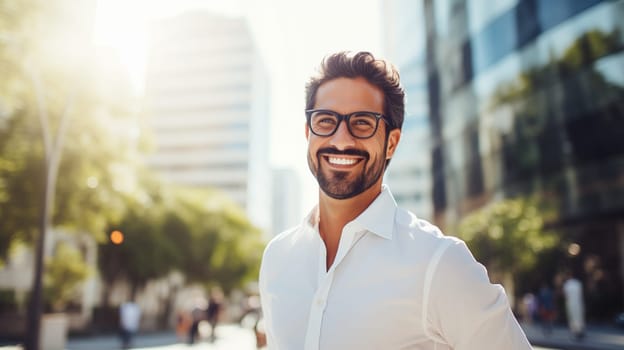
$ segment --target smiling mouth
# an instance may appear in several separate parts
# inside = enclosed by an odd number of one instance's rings
[[[349,166],[354,165],[362,160],[360,159],[362,158],[350,158],[334,156],[324,156],[324,157],[329,164],[337,166]]]

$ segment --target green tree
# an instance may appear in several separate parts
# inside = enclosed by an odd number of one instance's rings
[[[76,289],[92,272],[90,268],[86,263],[80,251],[74,247],[66,243],[61,242],[57,245],[55,254],[48,258],[46,262],[46,268],[43,282],[44,288],[44,298],[45,302],[52,310],[59,311],[63,310],[68,302],[74,299],[77,291]]]
[[[189,283],[199,283],[206,286],[218,285],[226,290],[243,285],[257,276],[262,249],[260,231],[251,224],[241,209],[219,193],[204,189],[194,189],[166,186],[148,174],[144,175],[142,182],[146,191],[143,202],[134,202],[120,222],[109,227],[109,231],[120,230],[125,236],[122,244],[116,245],[111,242],[104,242],[99,249],[99,269],[104,280],[110,285],[118,281],[125,281],[130,284],[132,293],[136,293],[149,280],[164,277],[174,270],[181,272]],[[104,291],[104,299],[108,300],[108,292]]]
[[[41,279],[43,267],[43,249],[47,232],[51,226],[62,226],[96,234],[101,233],[109,219],[123,212],[123,199],[130,191],[119,183],[117,174],[124,168],[129,168],[127,147],[129,134],[121,132],[116,121],[125,120],[132,115],[132,105],[120,80],[112,87],[106,84],[115,81],[101,77],[119,76],[110,69],[102,69],[104,61],[98,59],[90,37],[92,24],[85,14],[94,9],[92,2],[26,0],[22,2],[0,2],[0,70],[3,78],[0,82],[0,137],[0,200],[0,262],[5,260],[11,247],[15,242],[36,243],[34,279],[28,315],[28,334],[25,347],[32,350],[38,347],[38,335],[41,306]]]
[[[511,294],[515,292],[515,276],[520,273],[525,273],[533,269],[537,262],[539,254],[544,252],[557,245],[560,237],[555,232],[544,229],[544,222],[551,218],[548,210],[534,198],[519,197],[512,199],[507,199],[493,203],[469,215],[460,221],[458,229],[459,236],[466,241],[476,259],[488,267],[493,272],[502,273],[503,281]]]
[[[182,238],[175,241],[179,244],[178,248],[184,255],[182,270],[189,280],[206,284],[217,284],[227,291],[235,287],[243,286],[247,282],[257,278],[262,249],[261,232],[251,224],[241,209],[236,205],[218,194],[205,191],[185,190],[179,190],[179,205],[178,210],[184,210],[189,219],[190,229],[186,232],[177,232],[172,230],[168,232],[172,237]],[[187,238],[186,234],[192,235]]]
[[[1,2],[0,7],[0,70],[3,78],[0,82],[0,188],[0,264],[5,260],[13,242],[32,243],[37,236],[44,184],[46,158],[45,143],[53,144],[63,116],[67,118],[67,127],[62,136],[62,156],[58,165],[59,178],[54,185],[56,197],[53,203],[52,224],[95,234],[100,239],[108,221],[118,219],[123,212],[125,200],[135,192],[133,169],[137,156],[137,140],[129,130],[135,128],[135,102],[121,74],[121,70],[110,57],[97,57],[94,48],[81,34],[90,29],[81,27],[71,3],[67,1],[52,2],[28,0],[16,2]],[[54,51],[74,50],[65,61]],[[51,135],[44,135],[43,122],[47,123]]]
[[[130,284],[132,296],[150,280],[165,276],[174,268],[179,265],[179,258],[180,254],[175,248],[175,244],[164,235],[163,222],[168,215],[168,198],[170,190],[165,186],[159,183],[144,171],[142,175],[144,190],[141,201],[131,200],[126,204],[128,209],[118,222],[109,222],[108,231],[119,230],[123,235],[123,241],[120,245],[109,241],[103,241],[99,247],[99,260],[98,264],[101,275],[107,286],[111,286],[117,281],[125,281]],[[105,301],[108,302],[108,290],[104,290]]]

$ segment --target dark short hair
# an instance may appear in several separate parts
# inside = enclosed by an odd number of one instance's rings
[[[404,90],[400,83],[400,77],[397,69],[390,63],[384,60],[377,59],[369,52],[359,52],[352,54],[347,51],[332,54],[324,58],[319,69],[318,75],[311,77],[306,86],[306,109],[313,109],[316,101],[316,95],[318,88],[324,83],[339,78],[353,78],[362,77],[370,83],[380,89],[384,95],[384,100],[383,113],[391,124],[388,130],[397,129],[401,129],[403,124],[405,103],[404,100]]]

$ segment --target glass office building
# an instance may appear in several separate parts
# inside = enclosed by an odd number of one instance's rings
[[[433,214],[438,225],[451,229],[467,214],[503,198],[538,195],[553,205],[558,215],[547,225],[561,234],[562,242],[577,244],[581,251],[556,261],[580,272],[585,285],[588,317],[607,318],[624,308],[624,157],[624,1],[570,0],[425,0],[424,5],[427,39],[427,76],[432,149]]]
[[[398,204],[414,213],[419,217],[430,220],[432,214],[430,164],[431,154],[429,138],[429,119],[427,113],[427,87],[425,38],[422,0],[386,0],[382,2],[384,55],[388,59],[398,68],[406,95],[405,117],[402,129],[402,135],[398,148],[386,173],[385,182],[389,185]]]

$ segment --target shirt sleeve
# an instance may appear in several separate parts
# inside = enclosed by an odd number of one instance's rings
[[[490,284],[486,269],[474,259],[464,242],[458,240],[450,244],[437,263],[429,287],[429,300],[425,300],[427,310],[425,323],[430,334],[437,339],[442,339],[455,350],[467,350],[471,349],[492,350],[504,349],[517,350],[532,349],[525,335],[511,311],[504,289],[499,285]]]

